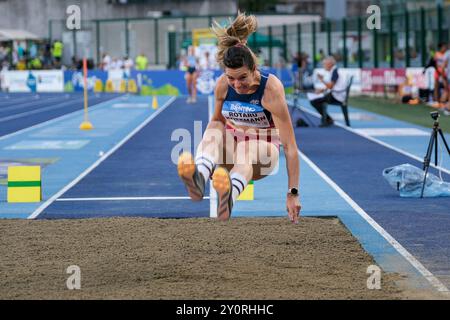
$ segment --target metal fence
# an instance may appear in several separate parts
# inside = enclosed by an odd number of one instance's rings
[[[438,42],[449,42],[450,14],[450,6],[438,5],[434,8],[411,11],[381,13],[381,29],[369,30],[366,26],[366,16],[348,18],[337,21],[327,20],[303,24],[262,27],[258,29],[258,36],[253,35],[249,40],[249,45],[260,54],[267,65],[280,66],[290,61],[297,52],[307,53],[316,67],[322,56],[333,54],[341,67],[419,67],[425,64],[431,50],[435,50]],[[129,56],[133,58],[140,53],[146,54],[151,64],[169,68],[174,67],[176,58],[183,46],[190,37],[192,28],[209,28],[213,20],[221,22],[227,20],[230,16],[188,16],[179,18],[169,17],[129,19],[116,19],[83,21],[81,30],[71,31],[66,29],[64,21],[49,21],[49,40],[61,39],[65,44],[64,62],[69,63],[72,56],[86,56],[99,62],[103,53],[108,53],[112,56],[119,57]],[[267,40],[262,43],[258,40],[259,35]]]

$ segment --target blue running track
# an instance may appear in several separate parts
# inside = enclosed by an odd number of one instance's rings
[[[29,93],[18,93],[10,94],[0,93],[0,137],[35,125],[84,108],[83,93],[67,93],[63,94],[57,93],[41,93],[37,94]],[[89,105],[92,106],[118,97],[120,95],[115,93],[107,94],[103,93],[99,94],[90,93],[88,97]]]

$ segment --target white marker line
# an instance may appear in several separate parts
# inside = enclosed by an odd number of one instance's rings
[[[210,203],[210,217],[213,218],[217,218],[217,193],[215,189],[214,188],[212,183],[209,184],[210,188],[210,197],[209,195]],[[214,101],[214,96],[209,94],[208,99],[208,120],[210,121],[213,115]]]
[[[152,120],[168,107],[177,97],[171,97],[164,105],[151,115],[140,125],[136,128],[123,139],[112,148],[87,169],[71,182],[54,195],[33,212],[27,219],[34,219],[53,202],[57,199],[68,190],[76,184],[105,160],[113,153],[130,139],[145,126]]]
[[[54,110],[62,108],[74,103],[79,103],[83,101],[83,98],[77,98],[79,99],[68,101],[67,101],[55,104],[51,106],[40,108],[33,110],[20,113],[5,117],[1,118],[0,117],[0,122],[4,122],[21,118],[31,115],[40,113],[45,112],[50,110]]]
[[[396,240],[374,220],[347,194],[330,178],[319,168],[305,155],[300,151],[298,151],[301,158],[323,179],[368,223],[384,238],[386,239],[388,243],[392,245],[397,252],[401,255],[421,274],[429,281],[431,285],[441,292],[449,292],[448,288],[443,284],[427,269]]]
[[[50,119],[46,121],[37,124],[30,127],[25,128],[5,135],[4,136],[0,136],[0,141],[3,140],[7,139],[13,136],[17,135],[45,126],[54,122],[57,122],[73,116],[77,113],[84,113],[83,109],[79,109],[56,118]],[[89,111],[92,111],[97,109],[116,100],[122,99],[120,98],[122,97],[117,97],[109,100],[104,101],[91,107],[89,107]]]
[[[400,149],[396,147],[379,140],[368,135],[358,132],[354,129],[348,127],[342,124],[335,122],[334,124],[346,130],[371,141],[381,145],[387,148],[402,154],[418,161],[423,164],[423,159],[420,158],[406,151]],[[450,170],[447,169],[439,166],[437,166],[430,162],[430,166],[445,173],[450,174]],[[304,111],[310,114],[320,118],[321,116],[318,112],[311,111],[303,107],[298,107],[300,108]]]
[[[9,102],[10,105],[13,102],[15,103],[15,105],[4,107],[0,106],[0,110],[1,112],[22,109],[35,105],[37,103],[45,105],[45,104],[50,103],[54,101],[60,101],[62,97],[52,97],[44,100],[29,98],[24,102],[22,103],[16,103],[16,101],[12,101]],[[30,101],[30,100],[34,100],[35,101]]]
[[[72,202],[93,201],[136,201],[159,200],[191,200],[191,198],[186,196],[165,196],[167,197],[161,196],[157,196],[153,197],[109,197],[87,198],[60,198],[54,201],[59,202]],[[209,199],[209,197],[204,197],[204,199]]]

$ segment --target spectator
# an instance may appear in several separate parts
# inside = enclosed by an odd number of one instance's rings
[[[148,60],[146,56],[142,53],[136,57],[136,70],[147,70],[148,64]]]
[[[61,41],[57,40],[53,43],[52,54],[54,65],[54,67],[58,68],[61,67],[61,62],[63,54],[64,45]]]
[[[0,67],[2,63],[2,62],[6,60],[7,60],[8,54],[6,47],[5,48],[2,44],[0,47]]]
[[[110,70],[119,70],[123,69],[124,63],[122,59],[118,58],[114,58],[110,66]]]
[[[447,50],[444,55],[444,65],[443,67],[447,77],[447,102],[446,106],[444,110],[444,114],[448,116],[449,114],[450,116],[450,48],[447,48]]]
[[[317,52],[315,58],[316,62],[320,62],[324,60],[325,56],[323,49],[320,49],[318,53]]]
[[[423,73],[425,76],[425,87],[419,90],[420,94],[419,94],[424,101],[425,102],[430,106],[433,106],[435,102],[433,100],[434,93],[435,79],[434,80],[436,69],[436,63],[434,59],[435,58],[430,58],[428,63],[425,67],[423,71]]]
[[[443,105],[442,103],[446,101],[448,97],[448,84],[447,77],[445,60],[445,56],[447,49],[447,43],[440,43],[438,46],[438,51],[436,51],[434,55],[434,59],[436,63],[435,82],[434,94],[434,98],[437,103],[435,106],[438,107],[442,107]]]
[[[43,62],[44,68],[49,69],[51,68],[52,64],[51,43],[46,43],[44,48],[43,57]]]
[[[100,69],[104,71],[108,71],[110,70],[111,62],[111,58],[108,53],[104,53],[102,57],[102,63],[101,61]]]
[[[134,67],[134,63],[133,59],[132,59],[127,56],[124,57],[123,67],[126,72],[131,72],[131,71]]]
[[[74,71],[79,70],[80,70],[80,63],[76,56],[73,56],[71,60],[71,67],[70,65],[69,69]]]
[[[218,66],[214,57],[212,57],[209,51],[205,51],[203,56],[200,60],[199,65],[201,70],[213,70],[218,69]]]
[[[316,89],[316,93],[310,101],[311,105],[322,115],[320,127],[326,127],[332,125],[334,121],[327,112],[326,108],[327,104],[334,104],[341,105],[345,100],[346,96],[345,89],[346,85],[343,80],[339,75],[334,57],[329,56],[323,60],[323,66],[330,76],[327,77],[330,81],[325,80],[325,75],[319,74],[316,76],[324,87],[320,89]]]
[[[32,70],[41,70],[42,68],[42,62],[40,58],[41,57],[35,56],[37,57],[32,58],[28,64],[28,68]]]

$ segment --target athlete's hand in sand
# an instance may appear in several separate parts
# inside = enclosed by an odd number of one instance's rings
[[[300,213],[301,207],[300,201],[298,196],[287,195],[286,204],[286,206],[288,214],[290,221],[296,224],[298,224],[298,218]]]

